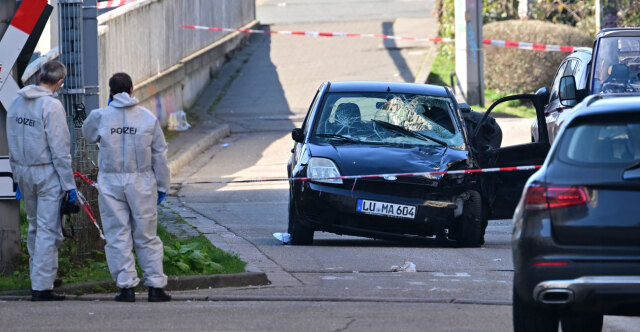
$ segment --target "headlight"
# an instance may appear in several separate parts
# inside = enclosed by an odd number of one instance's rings
[[[333,161],[329,159],[312,157],[308,163],[307,172],[307,176],[311,178],[320,178],[337,177],[341,176],[341,175],[337,167]],[[343,183],[342,179],[323,179],[319,180],[314,180],[312,181],[320,182],[336,184],[341,184]]]

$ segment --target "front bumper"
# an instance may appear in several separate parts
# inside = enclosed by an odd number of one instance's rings
[[[386,192],[371,190],[364,181],[359,181],[354,187],[350,182],[340,186],[309,182],[300,183],[294,196],[302,222],[313,229],[341,234],[357,235],[378,238],[394,238],[398,236],[431,236],[442,233],[447,234],[454,225],[455,216],[460,214],[462,201],[457,202],[455,194],[451,193],[439,192],[433,187],[414,185],[405,190],[397,188],[404,186],[389,183]],[[416,210],[415,217],[411,219],[366,214],[356,211],[358,201],[362,199],[381,202],[415,206]],[[350,186],[353,190],[345,188]]]

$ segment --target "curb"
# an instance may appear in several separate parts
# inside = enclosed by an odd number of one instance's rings
[[[235,287],[258,286],[269,285],[270,282],[264,272],[244,272],[235,274],[204,275],[198,276],[175,276],[169,277],[166,290],[171,291],[177,291],[192,290],[214,288]],[[105,281],[91,282],[65,285],[55,289],[55,292],[76,295],[96,293],[104,293],[117,292],[118,289],[113,281],[109,280]],[[19,300],[30,299],[31,291],[29,290],[0,291],[0,300]],[[145,290],[143,278],[140,283],[136,288],[137,292]]]
[[[183,167],[189,163],[200,154],[223,138],[230,135],[230,129],[228,125],[224,124],[217,128],[215,128],[207,135],[191,145],[184,151],[180,153],[169,161],[169,167],[171,175],[175,174]]]

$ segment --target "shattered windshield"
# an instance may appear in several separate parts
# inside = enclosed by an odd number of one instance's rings
[[[623,93],[640,91],[640,36],[636,37],[612,37],[602,38],[599,43],[595,59],[595,63],[594,74],[592,82],[592,93]]]
[[[365,143],[372,144],[403,144],[433,146],[440,146],[459,150],[464,149],[464,140],[453,112],[453,104],[449,98],[413,94],[393,93],[367,93],[330,93],[326,98],[322,108],[320,117],[315,126],[314,138],[327,141],[333,144]]]

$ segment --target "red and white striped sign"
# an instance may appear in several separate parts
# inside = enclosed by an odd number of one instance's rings
[[[101,1],[97,3],[97,8],[99,9],[103,9],[114,8],[138,1],[139,0],[114,0],[112,1]]]
[[[350,33],[328,32],[298,31],[253,30],[255,29],[240,29],[200,26],[193,25],[181,25],[182,28],[189,29],[229,32],[236,32],[252,34],[272,34],[293,35],[317,37],[358,37],[388,39],[413,41],[432,42],[455,42],[455,39],[445,38],[423,38],[377,34],[366,34]],[[483,44],[493,45],[495,46],[528,50],[545,51],[574,52],[575,46],[549,45],[521,42],[500,40],[496,40],[482,39]]]
[[[7,109],[11,101],[18,91],[18,86],[14,80],[8,76],[16,61],[41,15],[47,5],[47,0],[23,0],[20,5],[4,35],[0,43],[0,67],[3,67],[0,71],[0,101]]]

